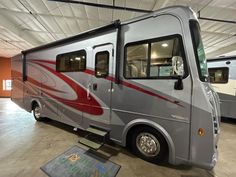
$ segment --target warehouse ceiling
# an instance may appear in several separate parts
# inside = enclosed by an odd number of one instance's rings
[[[144,13],[125,10],[117,10],[105,8],[101,8],[78,4],[58,2],[45,0],[0,0],[0,56],[7,57],[11,57],[23,50],[38,46],[44,44],[74,35],[93,28],[107,24],[114,20],[119,19],[122,21],[144,14]],[[132,8],[148,10],[157,10],[164,7],[176,5],[183,5],[192,7],[196,12],[200,12],[200,16],[204,18],[216,19],[221,21],[204,20],[200,19],[200,22],[205,50],[208,58],[223,55],[236,55],[236,0],[114,0],[85,0],[82,2],[87,2],[99,4],[112,5]]]

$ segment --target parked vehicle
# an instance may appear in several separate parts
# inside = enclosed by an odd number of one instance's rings
[[[122,146],[130,146],[135,154],[144,159],[153,162],[160,162],[167,156],[170,163],[175,165],[185,163],[197,165],[208,169],[213,168],[217,160],[217,146],[219,131],[219,110],[218,97],[207,81],[208,73],[204,51],[201,39],[198,21],[194,12],[188,7],[175,6],[163,9],[125,22],[116,21],[108,25],[71,37],[45,45],[24,51],[20,54],[12,58],[12,77],[13,83],[12,100],[29,112],[33,111],[36,120],[42,120],[45,116],[72,126],[102,135],[106,135],[109,139]],[[84,144],[92,142],[83,139]]]
[[[221,113],[222,117],[235,118],[236,118],[236,109],[235,111],[236,103],[236,69],[235,71],[236,65],[236,56],[229,56],[225,57],[222,57],[210,59],[208,61],[209,71],[210,81],[215,90],[216,91],[217,91],[220,98],[221,106]]]

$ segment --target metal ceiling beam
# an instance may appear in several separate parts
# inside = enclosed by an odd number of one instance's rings
[[[48,17],[63,18],[74,20],[75,19],[82,20],[86,19],[85,18],[74,16],[76,17],[70,16],[66,16],[51,14],[42,13],[36,12],[38,13],[34,13],[34,15],[44,17]],[[27,12],[23,11],[17,11],[12,9],[0,8],[0,11],[5,14],[12,14],[14,13],[16,15],[20,14],[27,15],[31,15]],[[109,21],[104,20],[100,19],[99,21],[107,23],[109,23]],[[88,20],[93,21],[97,21],[97,19],[89,18],[88,19]]]
[[[211,21],[218,22],[227,23],[236,24],[236,21],[224,20],[211,18],[203,17],[198,17],[198,19]]]
[[[126,7],[116,6],[104,4],[96,3],[84,2],[80,1],[66,0],[47,0],[50,1],[61,2],[66,3],[77,4],[89,6],[103,8],[112,9],[119,10],[123,10],[136,12],[143,13],[149,13],[154,11],[151,10],[139,9]]]
[[[18,1],[29,13],[30,14],[31,14],[34,19],[47,31],[48,31],[48,32],[55,41],[56,39],[56,38],[52,32],[51,33],[50,29],[48,29],[47,25],[44,24],[40,18],[37,18],[37,17],[25,4],[20,1],[22,0],[18,0]],[[27,0],[26,2],[28,3]],[[31,6],[30,7],[32,10]]]
[[[0,37],[0,41],[4,42],[14,47],[14,50],[18,49],[22,50],[24,49],[20,47],[14,44],[14,43],[7,40],[5,40],[1,38]],[[13,48],[12,47],[12,49],[13,49]]]
[[[235,35],[231,33],[218,32],[214,31],[202,30],[201,31],[202,34],[211,35],[217,36],[217,35],[222,37]]]
[[[3,28],[7,29],[17,36],[18,36],[25,41],[34,46],[37,46],[41,44],[41,42],[36,39],[33,35],[27,34],[23,31],[25,30],[17,27],[16,28],[16,24],[14,24],[8,19],[7,19],[5,15],[0,11],[0,26],[5,27]]]
[[[210,21],[218,22],[227,23],[236,24],[236,21],[226,20],[211,18],[205,17],[201,17],[200,11],[198,11],[198,19]]]

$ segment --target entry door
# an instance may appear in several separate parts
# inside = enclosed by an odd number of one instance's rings
[[[89,93],[87,98],[91,100],[90,96],[91,96],[95,99],[97,103],[91,102],[91,104],[90,108],[92,109],[91,111],[93,114],[89,117],[96,121],[109,124],[110,122],[110,114],[111,102],[112,86],[113,64],[114,59],[113,54],[113,44],[105,44],[103,45],[95,46],[93,49],[93,59],[92,66],[94,69],[94,74],[91,78],[90,82],[87,89],[88,89]]]

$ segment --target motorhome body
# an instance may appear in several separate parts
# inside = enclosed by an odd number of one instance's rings
[[[222,117],[235,118],[236,118],[236,109],[235,111],[236,103],[236,69],[235,71],[236,65],[236,56],[226,56],[228,57],[223,57],[213,58],[208,60],[209,71],[210,81],[215,90],[216,91],[217,91],[220,98],[221,106],[220,105],[221,111],[221,113]]]
[[[29,112],[34,111],[36,118],[47,117],[82,129],[86,129],[91,126],[100,128],[109,131],[109,139],[123,146],[131,145],[134,152],[144,159],[152,161],[163,159],[164,155],[168,155],[169,163],[174,164],[189,163],[208,169],[214,167],[217,160],[217,145],[219,129],[218,115],[219,116],[218,98],[204,78],[207,71],[201,39],[198,22],[193,11],[187,7],[177,7],[166,8],[123,23],[117,22],[65,39],[29,50],[23,52],[12,59],[12,77],[13,83],[12,100]]]

